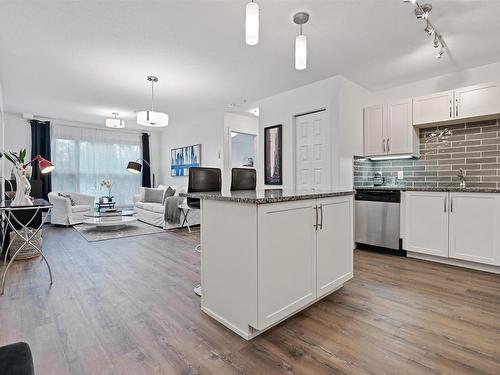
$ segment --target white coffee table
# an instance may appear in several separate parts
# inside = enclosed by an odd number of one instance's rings
[[[117,230],[122,228],[126,225],[136,221],[137,219],[131,215],[133,215],[133,211],[129,211],[128,210],[114,213],[96,212],[83,215],[87,218],[83,222],[84,224],[96,226],[95,227],[100,230]]]

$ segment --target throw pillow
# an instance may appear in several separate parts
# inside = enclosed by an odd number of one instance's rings
[[[76,204],[72,197],[68,194],[66,194],[58,193],[58,196],[66,198],[70,200],[71,206],[76,206]]]
[[[164,190],[162,189],[149,188],[145,188],[144,202],[153,203],[163,203]]]

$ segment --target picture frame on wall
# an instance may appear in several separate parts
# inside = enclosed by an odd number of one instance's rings
[[[201,167],[201,144],[196,144],[192,145],[173,149],[171,149],[171,176],[173,177],[188,176],[189,172],[189,168],[194,167]]]
[[[264,128],[264,177],[266,185],[282,185],[282,124]]]

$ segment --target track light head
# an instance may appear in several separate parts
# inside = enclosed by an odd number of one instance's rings
[[[437,54],[436,57],[436,59],[441,59],[441,58],[443,55],[445,51],[443,47],[441,47],[441,48]]]
[[[428,35],[432,36],[435,32],[435,30],[433,26],[427,21],[426,27],[425,27],[424,31],[426,31]]]
[[[430,4],[424,4],[422,5],[417,5],[414,12],[417,19],[425,19],[425,21],[428,17],[428,16],[432,9],[432,5]]]
[[[436,48],[437,48],[441,45],[439,37],[437,33],[434,33],[433,47]]]

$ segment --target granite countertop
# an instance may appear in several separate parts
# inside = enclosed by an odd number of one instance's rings
[[[414,187],[392,186],[377,186],[369,187],[366,186],[362,187],[357,187],[353,189],[358,190],[389,190],[412,191],[417,191],[440,192],[460,192],[483,193],[500,193],[500,189],[496,188],[467,187],[463,188],[457,187]]]
[[[228,191],[218,192],[181,193],[180,196],[201,199],[236,202],[240,203],[259,204],[275,203],[282,202],[303,200],[307,199],[326,198],[330,197],[350,195],[354,194],[354,190],[314,190],[300,191],[292,189],[266,189],[264,190]]]

